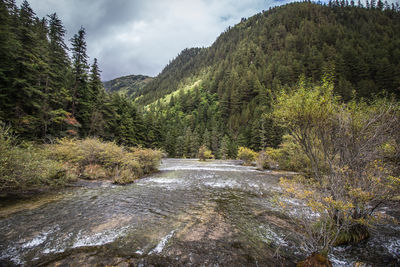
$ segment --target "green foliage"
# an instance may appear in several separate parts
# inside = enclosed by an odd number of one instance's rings
[[[83,26],[71,40],[72,59],[68,55],[68,49],[64,40],[66,31],[60,19],[55,13],[48,16],[48,20],[38,18],[27,1],[23,2],[20,8],[15,5],[15,1],[0,1],[0,115],[0,120],[11,126],[19,138],[26,140],[50,142],[57,138],[68,136],[75,137],[97,136],[109,140],[116,140],[119,144],[134,145],[141,144],[154,147],[157,141],[145,139],[145,127],[142,114],[138,112],[131,102],[127,97],[109,95],[105,92],[101,79],[97,59],[94,60],[89,73],[89,66],[86,48],[86,32]],[[159,138],[156,134],[153,139]]]
[[[137,159],[142,169],[144,174],[149,174],[158,170],[158,169],[162,155],[162,152],[159,150],[147,149],[139,147],[132,147],[128,150],[132,151],[133,157]]]
[[[215,157],[212,154],[211,150],[207,149],[208,148],[204,145],[202,145],[199,149],[198,153],[198,157],[200,160],[201,161],[206,161],[208,159],[212,159]]]
[[[283,170],[310,173],[310,163],[307,157],[301,149],[299,145],[294,141],[293,137],[289,135],[285,135],[282,142],[277,149],[271,148],[267,148],[264,153],[265,154],[264,159],[261,158],[257,159],[261,162],[258,164],[267,169],[276,168]]]
[[[11,134],[9,129],[1,125],[0,130],[0,191],[4,192],[42,189],[48,187],[56,187],[64,185],[72,178],[67,175],[67,172],[63,165],[57,161],[48,158],[43,148],[29,143],[24,143],[17,145],[15,137]]]
[[[397,9],[370,9],[344,4],[332,3],[328,6],[302,2],[276,7],[244,20],[222,33],[210,47],[187,49],[180,54],[156,77],[144,87],[135,101],[139,106],[145,106],[149,112],[153,112],[161,129],[161,146],[173,156],[182,156],[193,157],[193,150],[185,148],[182,153],[177,153],[176,147],[182,145],[175,143],[179,136],[185,136],[188,126],[191,133],[203,139],[206,130],[220,135],[209,135],[220,143],[226,134],[229,138],[232,151],[228,157],[234,157],[234,146],[245,146],[259,152],[267,147],[277,148],[284,132],[268,115],[271,111],[275,94],[285,88],[294,87],[302,74],[307,82],[318,83],[326,72],[332,73],[335,94],[340,95],[344,101],[349,101],[354,95],[358,98],[364,97],[369,99],[385,90],[389,94],[399,95],[399,50],[400,32],[399,13]],[[220,145],[210,144],[206,139],[206,144],[217,157],[222,157]],[[198,89],[192,88],[194,83]]]
[[[151,173],[157,170],[161,157],[161,152],[156,150],[137,148],[126,148],[119,146],[112,142],[103,142],[94,138],[88,138],[83,140],[65,139],[59,140],[57,144],[51,145],[47,145],[47,149],[49,157],[55,158],[60,161],[65,163],[76,171],[75,176],[87,179],[112,178],[115,183],[122,184],[132,182],[145,174]]]
[[[131,75],[127,76],[121,77],[105,82],[104,81],[104,86],[106,90],[106,91],[111,93],[116,92],[126,94],[128,97],[133,98],[139,96],[142,89],[147,83],[151,82],[153,78],[151,77],[146,76],[142,75]]]
[[[238,159],[242,160],[244,165],[251,165],[253,161],[255,161],[257,158],[258,154],[252,150],[248,148],[244,147],[239,147],[238,154]]]
[[[335,243],[361,239],[366,237],[365,231],[359,231],[361,225],[367,229],[381,216],[375,211],[379,205],[392,198],[400,193],[400,179],[396,174],[396,169],[386,158],[388,140],[392,141],[395,147],[399,145],[394,141],[398,137],[400,116],[400,104],[396,101],[385,98],[377,99],[366,102],[362,100],[355,100],[345,103],[333,94],[333,85],[329,79],[325,78],[322,85],[311,85],[300,81],[297,87],[290,91],[283,91],[277,96],[273,112],[273,116],[278,123],[289,132],[294,142],[294,148],[300,150],[308,159],[311,178],[306,179],[302,177],[291,180],[282,179],[281,184],[287,194],[302,199],[315,212],[320,216],[314,219],[304,218],[303,222],[312,250],[328,252]]]

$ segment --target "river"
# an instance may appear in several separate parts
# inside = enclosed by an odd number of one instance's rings
[[[242,166],[236,161],[218,161],[202,162],[190,159],[163,159],[159,172],[129,185],[123,186],[114,185],[108,182],[81,182],[75,187],[64,190],[52,201],[3,216],[0,220],[0,266],[91,266],[95,265],[134,266],[293,266],[305,256],[293,223],[280,208],[273,204],[272,197],[280,192],[278,184],[280,173],[257,170],[253,167]],[[400,227],[393,223],[378,226],[367,241],[355,246],[336,248],[330,256],[334,266],[351,266],[361,261],[367,266],[400,266]],[[383,208],[389,217],[400,218],[399,209]]]

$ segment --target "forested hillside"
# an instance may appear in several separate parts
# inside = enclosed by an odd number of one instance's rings
[[[134,98],[140,94],[140,90],[148,83],[152,80],[152,77],[147,76],[143,75],[127,75],[129,76],[125,76],[114,79],[109,81],[103,82],[103,84],[107,92],[114,93],[112,92],[117,92],[125,94],[130,97]]]
[[[15,1],[9,0],[0,0],[0,127],[11,127],[11,131],[20,139],[49,142],[56,138],[68,136],[73,137],[97,136],[107,140],[113,140],[121,144],[134,145],[140,144],[147,145],[147,138],[145,134],[147,126],[141,113],[138,113],[131,100],[121,94],[110,94],[105,91],[100,78],[100,72],[96,58],[89,67],[86,43],[86,30],[82,27],[71,39],[69,49],[64,39],[66,32],[61,20],[55,13],[43,18],[38,18],[26,0],[20,7],[16,6]],[[72,55],[71,59],[68,50]]]
[[[272,102],[277,92],[293,87],[303,76],[309,83],[320,83],[325,72],[333,75],[335,92],[345,100],[364,97],[369,99],[376,94],[387,94],[400,95],[400,19],[399,6],[373,2],[365,7],[345,2],[332,2],[327,5],[308,3],[294,3],[274,8],[246,19],[222,33],[211,47],[184,49],[155,79],[140,75],[123,77],[106,83],[110,92],[106,92],[100,78],[100,72],[96,58],[89,67],[85,38],[86,34],[84,27],[70,40],[71,59],[65,39],[65,30],[56,13],[39,19],[26,1],[18,8],[12,0],[1,0],[0,5],[0,121],[7,126],[21,139],[48,141],[65,136],[96,136],[123,144],[163,148],[171,156],[196,157],[200,146],[205,145],[218,157],[235,157],[239,146],[245,146],[257,150],[280,145],[283,132],[269,116]],[[134,103],[125,95],[135,97]]]
[[[222,33],[211,47],[186,49],[167,65],[160,75],[146,85],[137,99],[136,103],[147,108],[157,122],[158,128],[162,134],[161,145],[171,156],[195,156],[200,145],[204,144],[220,157],[234,157],[238,146],[246,146],[256,150],[269,146],[276,147],[281,141],[282,131],[269,117],[271,102],[276,92],[292,87],[303,77],[310,83],[320,83],[324,74],[328,73],[334,76],[335,93],[346,101],[354,97],[368,99],[378,94],[386,94],[400,96],[400,19],[399,6],[375,1],[365,7],[342,1],[323,5],[306,2],[289,4],[271,9],[246,19]]]

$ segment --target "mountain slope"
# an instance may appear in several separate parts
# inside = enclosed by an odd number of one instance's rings
[[[291,3],[254,16],[242,22],[222,33],[211,47],[186,49],[179,54],[154,80],[144,87],[140,102],[147,105],[162,96],[178,89],[180,83],[184,83],[187,78],[198,75],[202,71],[206,71],[211,82],[211,89],[215,91],[218,87],[220,93],[227,91],[230,86],[218,83],[227,81],[228,85],[235,80],[237,74],[241,79],[254,74],[263,87],[274,90],[283,85],[290,85],[296,82],[301,74],[318,82],[325,71],[334,71],[336,75],[336,83],[341,94],[347,97],[356,89],[360,96],[368,96],[384,89],[389,92],[399,94],[400,24],[399,12],[390,9],[385,11],[348,6],[335,6],[331,7],[308,3]],[[234,84],[239,90],[244,89]]]
[[[163,146],[170,154],[179,156],[186,155],[194,156],[199,143],[205,143],[217,154],[221,152],[223,139],[227,143],[225,149],[239,145],[248,146],[258,150],[266,146],[275,146],[279,144],[282,132],[268,118],[269,109],[275,92],[295,85],[302,76],[310,83],[319,83],[325,74],[333,74],[336,93],[342,96],[344,100],[350,99],[354,94],[358,97],[368,97],[384,92],[400,97],[400,15],[398,7],[372,7],[368,9],[337,2],[325,6],[311,3],[294,3],[278,7],[243,20],[220,35],[211,47],[186,49],[180,54],[153,80],[145,86],[136,100],[137,105],[147,106],[152,110],[155,123],[163,134]]]
[[[131,97],[135,97],[142,88],[154,78],[148,76],[142,75],[127,75],[129,76],[125,76],[114,79],[109,81],[103,82],[103,84],[107,92],[119,92],[124,93],[129,96]]]

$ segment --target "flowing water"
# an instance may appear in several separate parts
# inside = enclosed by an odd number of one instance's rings
[[[292,266],[306,256],[301,249],[301,244],[295,230],[297,228],[270,199],[279,192],[278,180],[282,174],[258,171],[254,168],[241,166],[235,161],[200,162],[196,160],[164,159],[159,172],[127,186],[119,186],[106,182],[81,182],[78,187],[63,191],[61,195],[46,203],[12,213],[0,219],[0,266],[24,265],[29,266],[90,266],[94,265],[141,266]],[[369,240],[356,246],[336,248],[330,256],[335,266],[346,266],[361,262],[369,266],[395,266],[400,264],[400,228],[393,224],[378,226]],[[399,218],[400,214],[395,209],[386,209],[387,214]]]

